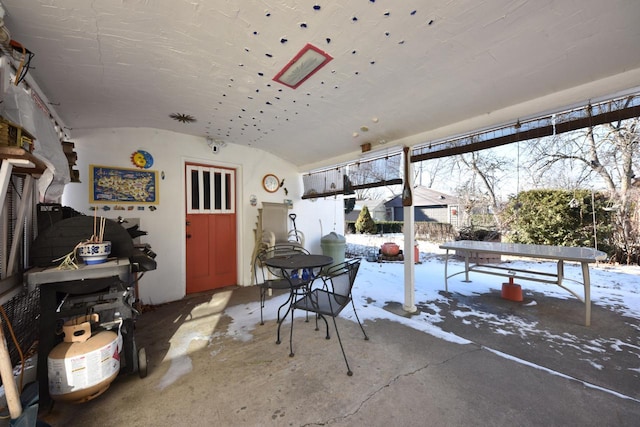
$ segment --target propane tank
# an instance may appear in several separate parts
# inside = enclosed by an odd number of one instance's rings
[[[64,341],[52,349],[48,356],[49,392],[53,400],[77,403],[82,403],[97,397],[107,390],[111,383],[118,375],[120,368],[120,357],[119,353],[122,346],[122,337],[114,332],[105,330],[91,336],[91,321],[97,322],[98,315],[94,314],[74,318],[63,325]]]

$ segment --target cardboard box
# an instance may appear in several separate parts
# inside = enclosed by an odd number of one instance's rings
[[[29,152],[33,152],[33,143],[35,138],[21,127],[18,125],[9,121],[2,117],[0,117],[0,145],[17,147]]]

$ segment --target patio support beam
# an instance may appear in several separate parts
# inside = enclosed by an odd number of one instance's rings
[[[530,124],[526,130],[513,132],[476,142],[462,142],[458,140],[459,146],[454,143],[446,143],[435,145],[432,150],[411,156],[412,163],[433,159],[452,156],[496,147],[517,142],[540,138],[573,131],[584,128],[628,119],[640,116],[640,105],[632,105],[621,108],[603,111],[592,115],[585,113],[580,117],[563,121],[553,125],[553,115],[531,121],[533,122],[548,123],[537,126]],[[627,105],[633,101],[633,97],[627,97],[626,101]],[[613,104],[612,100],[601,104]],[[584,111],[593,107],[585,106]],[[422,151],[417,148],[417,152]],[[513,129],[514,125],[509,128]]]
[[[413,201],[410,206],[403,206],[404,226],[403,225],[404,238],[404,284],[405,288],[403,309],[410,313],[414,313],[418,310],[415,305],[415,269],[414,240],[415,220]],[[408,183],[410,188],[414,188],[413,169],[413,164],[408,165],[409,173],[404,178]]]

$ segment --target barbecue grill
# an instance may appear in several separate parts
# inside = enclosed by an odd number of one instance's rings
[[[25,281],[30,289],[40,288],[40,325],[38,351],[38,378],[41,404],[50,403],[47,364],[48,353],[62,340],[57,333],[65,322],[78,316],[94,313],[99,313],[100,324],[95,325],[96,330],[112,330],[121,334],[123,339],[123,347],[121,353],[121,373],[137,372],[142,377],[146,376],[146,352],[135,344],[134,323],[138,312],[135,307],[137,299],[136,284],[144,272],[156,269],[155,254],[148,245],[135,244],[131,232],[123,226],[124,222],[109,220],[105,222],[103,240],[113,242],[110,257],[105,263],[92,265],[78,264],[78,269],[57,269],[60,259],[72,252],[78,243],[88,240],[94,232],[95,217],[79,215],[64,219],[57,218],[41,232],[32,243],[30,250],[30,262],[33,267],[25,273]],[[38,219],[39,227],[48,222]],[[135,227],[134,233],[142,233]]]

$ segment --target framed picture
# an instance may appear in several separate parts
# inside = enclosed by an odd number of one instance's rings
[[[159,204],[158,182],[158,171],[90,165],[89,168],[90,184],[89,199],[90,203],[122,203],[145,204]]]

